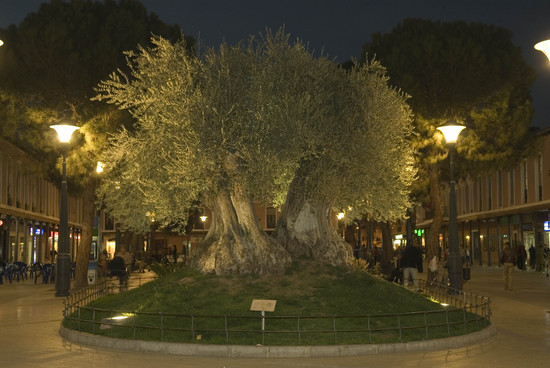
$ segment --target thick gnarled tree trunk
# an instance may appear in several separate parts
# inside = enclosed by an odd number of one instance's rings
[[[297,258],[305,256],[316,262],[341,266],[350,266],[354,262],[352,247],[342,239],[330,224],[330,205],[321,201],[314,201],[307,198],[297,190],[293,192],[292,184],[276,228],[272,236],[287,249],[293,258]]]
[[[219,275],[251,274],[268,275],[275,275],[282,274],[291,261],[289,253],[278,243],[262,230],[256,218],[251,197],[241,190],[235,189],[232,194],[225,192],[219,193],[210,201],[214,216],[211,228],[200,247],[192,259],[192,265],[203,273],[214,272]]]
[[[444,211],[441,197],[439,171],[436,165],[432,165],[428,170],[430,192],[430,196],[433,212],[433,220],[431,225],[427,234],[426,253],[426,258],[428,262],[436,255],[440,259],[439,244],[439,235],[442,227]],[[432,281],[435,275],[428,268],[428,281]]]
[[[90,251],[91,247],[94,218],[96,211],[95,200],[96,198],[95,193],[97,181],[95,177],[91,177],[86,185],[85,192],[83,198],[83,215],[81,241],[79,245],[76,257],[75,277],[74,286],[77,290],[88,286],[88,279],[87,277]]]

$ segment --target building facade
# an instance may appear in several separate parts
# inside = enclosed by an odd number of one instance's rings
[[[509,240],[513,247],[522,244],[527,248],[541,244],[547,249],[550,242],[550,165],[550,130],[541,131],[543,147],[539,155],[525,159],[509,170],[500,170],[458,182],[456,186],[456,198],[458,217],[459,247],[465,251],[469,250],[475,265],[498,265],[498,260],[504,241]],[[439,240],[441,249],[447,249],[448,237],[449,190],[442,192],[445,203],[446,218]],[[431,222],[431,212],[423,208],[417,208],[417,228],[423,228],[427,230]]]
[[[52,261],[57,251],[60,198],[59,187],[44,178],[39,163],[23,151],[4,139],[0,139],[0,262],[12,262],[21,261],[29,264]],[[68,214],[70,233],[70,253],[73,260],[80,240],[82,218],[83,214],[82,201],[69,196],[68,204],[69,210]]]

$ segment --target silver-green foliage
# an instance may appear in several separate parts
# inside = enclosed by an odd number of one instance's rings
[[[222,45],[218,50],[210,49],[200,58],[189,55],[183,42],[173,44],[161,38],[153,38],[153,48],[140,48],[138,53],[128,53],[129,75],[119,71],[100,84],[96,98],[129,110],[138,122],[135,133],[124,131],[111,138],[111,147],[105,155],[106,173],[100,192],[111,214],[133,230],[147,231],[153,220],[161,225],[185,224],[188,210],[197,202],[214,198],[219,191],[232,190],[236,185],[252,194],[256,200],[281,202],[300,164],[311,161],[301,193],[307,197],[324,199],[339,207],[352,206],[356,212],[369,213],[378,218],[395,218],[402,215],[408,204],[407,197],[408,186],[414,175],[411,150],[407,140],[410,133],[410,112],[401,93],[390,87],[383,67],[376,61],[348,72],[324,57],[315,58],[300,41],[289,44],[289,37],[281,30],[257,40],[252,37],[248,44]]]

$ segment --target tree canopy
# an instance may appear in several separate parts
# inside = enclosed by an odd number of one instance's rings
[[[526,155],[524,143],[530,135],[529,131],[532,115],[531,99],[529,89],[536,75],[522,57],[520,48],[513,44],[511,31],[482,23],[445,22],[416,19],[406,19],[387,34],[376,33],[372,35],[371,41],[363,46],[362,61],[375,57],[387,68],[391,83],[411,95],[409,103],[415,114],[415,127],[422,140],[434,138],[435,127],[453,119],[464,122],[468,128],[465,132],[461,152],[469,162],[470,170],[473,165],[480,170],[502,167],[514,162],[522,155]]]
[[[407,189],[414,174],[411,164],[412,152],[405,143],[410,133],[410,113],[403,95],[388,86],[384,70],[377,62],[348,72],[326,58],[314,58],[300,41],[290,45],[288,35],[280,30],[233,46],[223,44],[218,51],[211,49],[197,59],[185,52],[185,43],[153,38],[153,48],[140,48],[138,53],[128,53],[130,74],[119,71],[100,84],[98,99],[105,100],[131,112],[139,124],[136,133],[122,132],[113,139],[111,148],[106,155],[109,181],[104,182],[101,192],[110,210],[120,219],[137,230],[145,231],[153,213],[155,221],[165,225],[177,222],[184,224],[188,207],[202,200],[214,210],[214,224],[210,231],[199,263],[203,270],[222,273],[243,272],[271,273],[283,269],[293,251],[281,237],[270,239],[263,233],[253,212],[252,201],[273,202],[285,198],[283,208],[292,208],[291,201],[298,196],[310,203],[322,201],[324,227],[328,226],[328,209],[345,204],[386,217],[402,214],[408,204]],[[331,257],[330,262],[349,263],[349,251],[345,257]]]
[[[0,115],[2,119],[0,134],[30,152],[34,152],[44,163],[50,179],[58,183],[60,173],[58,147],[55,142],[55,132],[48,126],[64,117],[69,117],[81,127],[68,158],[69,189],[73,196],[83,196],[85,205],[82,242],[77,255],[77,286],[87,285],[87,267],[92,225],[96,207],[94,172],[100,151],[107,145],[107,135],[123,126],[131,128],[133,122],[129,113],[89,100],[95,94],[94,87],[112,71],[126,66],[123,51],[134,49],[140,44],[147,45],[152,34],[158,34],[175,41],[183,38],[187,39],[188,52],[193,53],[194,41],[189,37],[184,37],[178,25],[169,26],[160,21],[154,13],[149,13],[139,1],[54,0],[41,4],[37,12],[27,15],[20,24],[0,30],[0,37],[5,43],[0,50]]]
[[[461,177],[474,176],[513,165],[521,158],[529,154],[537,146],[526,142],[533,142],[533,132],[530,128],[532,111],[529,89],[534,80],[534,72],[521,57],[521,50],[512,43],[512,33],[505,29],[479,23],[429,21],[420,19],[406,19],[387,34],[376,33],[372,35],[371,41],[363,46],[362,62],[375,57],[387,68],[391,83],[411,95],[410,104],[415,115],[414,124],[416,135],[412,141],[418,151],[417,164],[419,172],[414,201],[425,203],[435,211],[428,242],[428,259],[437,254],[438,241],[443,215],[443,208],[439,191],[442,184],[440,164],[447,154],[440,135],[436,133],[436,127],[450,120],[461,122],[468,128],[462,133],[457,146],[460,157],[457,161]],[[448,165],[443,165],[443,173],[447,171]]]

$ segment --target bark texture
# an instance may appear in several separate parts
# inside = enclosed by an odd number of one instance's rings
[[[308,200],[303,194],[294,194],[291,187],[286,202],[273,235],[274,238],[286,248],[293,258],[308,257],[316,262],[340,266],[349,266],[353,264],[353,254],[352,247],[341,238],[330,224],[330,217],[331,207],[321,201]]]
[[[87,277],[89,260],[93,231],[94,217],[96,213],[95,200],[96,199],[95,194],[97,180],[93,177],[89,179],[85,189],[83,201],[83,215],[81,241],[77,251],[76,262],[74,286],[77,290],[88,286],[88,281]]]
[[[261,229],[255,215],[251,197],[237,188],[233,193],[223,192],[216,195],[212,202],[214,218],[210,229],[199,249],[192,258],[192,263],[195,268],[205,273],[214,272],[219,275],[251,274],[268,275],[277,275],[282,274],[291,261],[290,255],[284,248]]]
[[[433,220],[431,225],[427,234],[426,253],[426,258],[429,262],[436,255],[441,262],[439,251],[439,235],[442,227],[444,211],[443,210],[443,206],[441,198],[439,171],[436,165],[431,165],[428,171],[430,191],[430,197],[433,213]],[[432,281],[435,275],[428,268],[428,275],[427,280]]]

